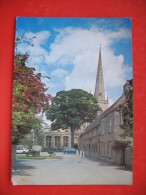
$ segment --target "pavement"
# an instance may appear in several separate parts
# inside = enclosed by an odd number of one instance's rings
[[[61,156],[63,159],[57,159],[53,160],[49,159],[41,160],[21,159],[17,159],[16,168],[12,175],[12,181],[13,185],[87,185],[94,185],[98,184],[111,185],[111,184],[116,185],[132,185],[132,171],[126,169],[122,166],[117,166],[105,161],[91,158],[83,158],[74,154],[70,154],[56,153],[57,156]],[[49,156],[44,151],[40,156]]]

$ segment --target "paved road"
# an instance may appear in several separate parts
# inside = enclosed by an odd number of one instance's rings
[[[124,169],[124,167],[116,166],[100,160],[93,160],[85,158],[82,158],[78,156],[74,155],[68,155],[70,154],[65,155],[62,153],[60,153],[56,155],[60,155],[64,158],[57,160],[52,160],[48,159],[42,160],[38,160],[18,159],[17,162],[17,167],[16,172],[18,180],[20,185],[30,184],[30,185],[34,184],[39,185],[45,184],[44,185],[52,185],[79,184],[122,184],[131,185],[132,183],[132,172]],[[45,155],[45,153],[42,154]],[[16,182],[16,177],[15,180]]]

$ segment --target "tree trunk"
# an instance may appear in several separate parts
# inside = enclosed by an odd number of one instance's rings
[[[71,128],[71,148],[74,148],[74,134],[75,130]]]

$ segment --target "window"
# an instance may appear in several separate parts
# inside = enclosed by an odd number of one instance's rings
[[[120,124],[122,125],[123,124],[122,111],[121,109],[120,111]]]
[[[98,153],[98,149],[97,142],[95,144],[95,149],[96,153]]]
[[[61,137],[57,136],[55,138],[55,147],[60,147],[60,138]]]
[[[112,156],[112,145],[110,140],[108,143],[108,156],[110,160]]]
[[[90,151],[90,143],[89,145],[89,153]]]
[[[51,136],[47,136],[46,139],[46,147],[51,147]]]
[[[103,136],[105,132],[105,123],[103,119],[102,121],[102,132]]]
[[[96,127],[96,135],[98,135],[98,127]]]
[[[69,137],[65,136],[63,138],[63,145],[64,147],[68,147],[68,138]]]
[[[109,133],[111,133],[112,129],[112,117],[110,115],[109,120]]]

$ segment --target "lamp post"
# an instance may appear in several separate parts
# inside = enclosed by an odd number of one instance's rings
[[[34,130],[32,128],[31,133],[32,131],[32,137],[33,147],[34,149]]]

